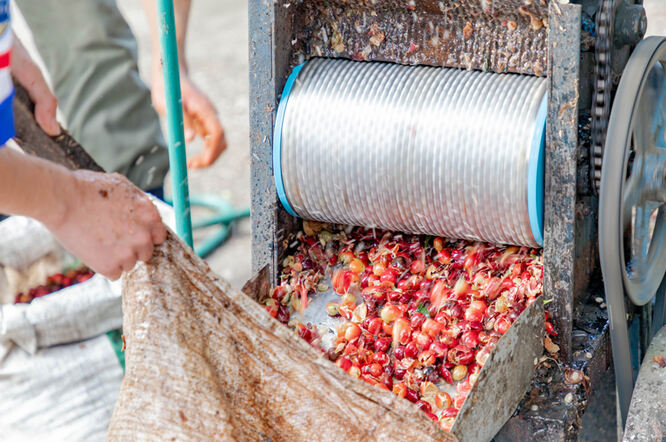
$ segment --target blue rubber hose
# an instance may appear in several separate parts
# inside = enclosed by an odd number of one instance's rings
[[[165,94],[169,160],[172,183],[173,203],[175,214],[177,234],[192,248],[193,244],[186,157],[183,116],[179,72],[179,66],[173,4],[172,0],[157,0],[158,20]]]

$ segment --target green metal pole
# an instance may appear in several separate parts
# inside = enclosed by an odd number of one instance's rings
[[[179,66],[173,4],[172,0],[157,0],[158,17],[166,108],[169,159],[172,182],[172,188],[177,234],[192,248],[193,242],[187,171],[182,105],[179,72]]]

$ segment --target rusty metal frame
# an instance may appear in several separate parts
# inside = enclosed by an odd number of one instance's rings
[[[516,413],[494,439],[498,441],[523,440],[575,440],[582,425],[582,416],[610,363],[610,345],[608,331],[608,316],[598,300],[603,300],[603,288],[593,280],[598,263],[596,236],[597,212],[597,199],[590,195],[586,175],[585,143],[579,140],[578,116],[588,110],[588,102],[580,103],[580,91],[590,79],[581,74],[581,15],[581,6],[552,0],[549,6],[549,74],[550,88],[547,130],[545,199],[544,296],[552,300],[548,306],[559,334],[554,340],[560,347],[560,361],[542,360],[530,387]],[[582,370],[586,377],[584,382],[574,385],[567,383],[566,374],[570,370]]]
[[[271,280],[275,281],[280,220],[285,216],[278,200],[273,177],[272,154],[273,125],[279,96],[288,75],[291,54],[289,40],[292,33],[291,24],[287,10],[280,1],[262,0],[248,0],[249,22],[249,60],[250,112],[251,191],[252,199],[251,215],[252,233],[252,269],[255,274],[267,266]]]
[[[545,208],[544,284],[546,297],[553,299],[549,309],[554,317],[553,321],[560,334],[557,339],[564,360],[570,360],[575,300],[582,297],[588,285],[590,268],[594,265],[590,257],[594,252],[589,240],[595,232],[582,236],[576,234],[578,230],[591,230],[590,221],[595,217],[589,201],[577,195],[578,164],[578,115],[579,103],[581,6],[553,1],[549,7],[549,72],[550,85],[546,155]],[[273,177],[271,150],[276,105],[293,59],[292,35],[297,35],[291,9],[282,3],[263,0],[249,0],[250,60],[250,112],[253,258],[253,268],[255,272],[268,265],[274,278],[281,236],[293,229],[293,219],[284,212],[277,200]]]
[[[578,122],[579,102],[581,6],[559,3],[555,1],[549,4],[549,100],[546,137],[544,223],[544,293],[547,299],[553,299],[548,308],[553,315],[554,324],[559,334],[556,341],[560,346],[563,359],[567,362],[571,357],[571,336],[573,327],[574,299],[577,288],[575,275],[577,271],[576,251],[582,239],[577,237],[576,231]]]

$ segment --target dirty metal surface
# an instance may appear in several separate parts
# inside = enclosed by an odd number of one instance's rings
[[[594,392],[598,387],[604,374],[610,364],[610,347],[608,318],[606,312],[596,301],[604,292],[592,292],[583,306],[575,310],[581,313],[576,317],[573,331],[572,352],[571,362],[567,364],[545,355],[540,358],[532,383],[515,413],[494,439],[498,442],[506,442],[519,440],[542,441],[576,441],[582,424],[582,417]],[[584,372],[584,378],[579,382],[574,383],[567,381],[567,373],[572,374],[574,369]]]
[[[575,235],[578,119],[581,6],[551,2],[549,9],[549,33],[550,55],[549,74],[550,86],[546,137],[544,223],[544,297],[553,300],[549,307],[555,326],[559,333],[555,341],[561,348],[561,356],[565,361],[571,358],[571,340],[576,264],[576,240],[583,240]]]
[[[278,201],[273,175],[272,157],[273,129],[274,120],[280,95],[291,67],[292,47],[290,40],[294,26],[294,17],[286,2],[276,2],[269,0],[249,0],[248,7],[249,21],[249,68],[250,102],[251,205],[252,239],[252,271],[256,273],[267,265],[272,283],[276,283],[278,255],[283,250],[280,246],[289,233],[294,231],[295,219],[286,213]]]
[[[479,375],[478,379],[459,412],[451,432],[462,441],[490,441],[513,413],[531,383],[536,363],[543,352],[544,318],[544,304],[538,300],[528,307],[511,326],[507,332],[498,342],[496,347],[490,354]]]
[[[662,441],[666,439],[666,367],[662,367],[652,359],[656,357],[666,357],[666,327],[662,327],[660,331],[655,335],[652,341],[639,371],[638,378],[633,391],[630,407],[624,434],[623,441],[645,441],[649,440]]]
[[[270,274],[275,276],[277,230],[280,207],[278,203],[273,177],[272,162],[272,144],[273,122],[277,106],[277,99],[286,79],[289,67],[290,47],[288,40],[291,33],[291,20],[286,10],[273,2],[266,0],[250,0],[248,4],[249,26],[250,139],[251,169],[251,186],[252,204],[251,208],[252,234],[252,268],[255,273],[268,264]]]
[[[292,43],[296,56],[302,59],[313,57],[339,57],[359,60],[388,61],[405,64],[418,64],[504,72],[511,72],[544,76],[547,69],[547,45],[548,11],[547,0],[409,0],[301,0],[283,3],[285,8],[293,8],[297,23]]]
[[[274,261],[273,257],[274,229],[276,222],[276,205],[277,201],[272,174],[271,137],[273,120],[272,111],[275,101],[275,80],[272,63],[274,10],[271,3],[260,0],[250,0],[248,4],[249,14],[249,61],[250,117],[251,187],[252,202],[251,211],[252,233],[252,269],[254,273],[268,264],[272,274]]]

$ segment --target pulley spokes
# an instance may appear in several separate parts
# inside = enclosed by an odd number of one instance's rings
[[[666,273],[665,212],[666,193],[664,189],[666,166],[666,144],[663,131],[666,126],[666,78],[663,63],[666,59],[666,39],[652,36],[642,41],[636,48],[626,66],[613,103],[604,150],[599,209],[599,248],[610,319],[614,361],[620,407],[622,419],[626,419],[633,389],[633,380],[625,305],[625,293],[635,305],[644,305],[654,297]]]

